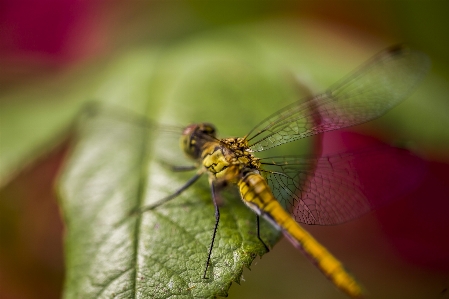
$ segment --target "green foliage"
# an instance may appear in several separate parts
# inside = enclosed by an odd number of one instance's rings
[[[220,136],[242,136],[267,115],[302,96],[321,91],[382,48],[368,51],[353,50],[353,44],[335,42],[334,37],[321,32],[316,38],[327,43],[331,51],[311,37],[317,33],[289,25],[272,23],[213,32],[162,48],[147,47],[124,54],[103,72],[93,74],[71,86],[65,101],[60,103],[24,101],[4,104],[0,112],[2,124],[0,150],[0,174],[4,182],[55,145],[72,122],[86,100],[99,99],[105,109],[96,115],[83,114],[78,120],[77,140],[58,187],[63,215],[67,229],[65,242],[67,273],[64,298],[184,298],[225,296],[232,282],[239,282],[244,267],[248,267],[256,256],[264,254],[264,248],[255,235],[255,215],[241,203],[234,189],[224,191],[220,223],[207,279],[202,278],[215,219],[209,187],[205,178],[168,203],[137,216],[129,214],[134,208],[152,203],[174,192],[193,174],[171,172],[164,164],[188,165],[177,144],[179,133],[155,123],[184,126],[192,122],[212,122],[217,126]],[[391,112],[382,120],[385,124],[398,130],[409,140],[445,147],[449,144],[446,123],[447,102],[443,101],[447,91],[442,83],[432,81],[401,109],[405,112]],[[262,239],[272,247],[278,238],[278,232],[262,221]],[[274,151],[292,154],[304,152],[309,143],[283,147]],[[121,119],[108,112],[108,107],[124,109],[125,117]],[[136,125],[134,115],[141,115],[156,122]],[[424,95],[439,103],[434,107],[419,100]],[[44,91],[39,97],[53,99],[64,92],[49,96]],[[21,97],[28,98],[32,93],[25,93]]]
[[[184,183],[187,175],[174,173],[162,165],[155,154],[158,139],[155,133],[148,135],[145,128],[140,128],[128,123],[121,123],[107,118],[94,120],[83,126],[82,139],[76,148],[69,167],[62,180],[61,195],[67,228],[67,250],[68,274],[66,286],[66,298],[96,298],[116,296],[122,298],[167,298],[174,295],[182,297],[211,297],[225,294],[232,281],[238,282],[244,266],[248,266],[257,254],[264,254],[264,249],[255,236],[255,216],[234,196],[226,196],[226,203],[221,210],[220,228],[212,256],[212,264],[208,273],[210,279],[202,279],[214,221],[213,209],[207,184],[201,182],[167,204],[138,216],[129,216],[133,208],[159,199],[169,194]],[[263,225],[263,238],[271,245],[277,237],[270,228]]]
[[[207,273],[208,279],[203,278],[215,217],[209,188],[205,178],[170,202],[140,215],[131,215],[131,211],[137,207],[149,204],[171,194],[184,184],[191,174],[175,173],[166,167],[164,162],[179,165],[188,165],[178,146],[179,130],[175,134],[164,127],[153,123],[139,123],[139,113],[159,123],[167,123],[169,118],[187,124],[189,119],[200,119],[200,114],[206,115],[209,121],[214,121],[214,116],[241,113],[238,103],[246,97],[254,103],[267,91],[273,94],[274,87],[267,85],[261,92],[258,80],[267,80],[261,75],[252,78],[246,74],[251,68],[243,67],[225,52],[203,51],[201,60],[195,60],[187,50],[158,56],[159,65],[151,65],[152,59],[144,58],[141,52],[125,57],[123,61],[117,63],[133,84],[131,89],[120,81],[122,77],[111,76],[104,84],[111,87],[111,97],[100,107],[97,115],[86,114],[80,119],[81,127],[77,144],[62,178],[59,191],[67,228],[66,247],[67,263],[66,298],[136,297],[153,298],[168,298],[174,296],[181,298],[225,296],[232,282],[239,282],[244,267],[249,267],[254,258],[266,252],[256,234],[256,217],[240,200],[234,189],[222,191],[223,203],[218,233],[214,246],[211,263]],[[218,70],[234,70],[239,76],[253,82],[252,88],[245,89],[236,82],[224,82],[226,76]],[[273,247],[280,234],[266,222],[262,222],[261,235],[266,244]],[[227,125],[232,130],[254,117],[254,112]],[[199,109],[188,109],[180,106],[193,106]],[[127,97],[122,96],[127,91]]]
[[[60,142],[66,136],[69,123],[74,120],[81,106],[80,100],[75,100],[71,99],[57,102],[53,100],[41,101],[25,101],[18,99],[0,102],[0,120],[1,124],[0,135],[0,186],[4,185],[10,180],[22,169],[37,159]]]

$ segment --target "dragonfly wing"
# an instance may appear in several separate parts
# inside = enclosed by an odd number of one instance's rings
[[[381,116],[394,106],[406,98],[425,75],[430,65],[429,59],[425,54],[408,48],[404,46],[397,46],[383,51],[323,94],[293,103],[270,116],[255,127],[247,136],[251,150],[255,152],[265,150],[289,142],[317,134],[363,123]]]
[[[329,225],[343,223],[359,217],[367,212],[379,207],[410,190],[420,179],[424,173],[424,161],[406,150],[383,145],[355,151],[317,158],[310,158],[294,156],[277,157],[262,159],[263,167],[263,173],[274,195],[293,215],[297,222],[308,224]]]

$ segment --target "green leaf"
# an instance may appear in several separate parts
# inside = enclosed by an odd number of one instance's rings
[[[113,75],[103,83],[111,96],[96,117],[83,116],[77,145],[62,177],[59,190],[65,222],[67,226],[66,247],[67,275],[65,291],[65,298],[139,297],[150,298],[168,298],[174,296],[181,298],[225,296],[232,282],[239,282],[244,267],[249,267],[254,258],[266,252],[256,234],[256,215],[242,203],[234,188],[221,192],[224,204],[220,209],[221,217],[206,280],[203,276],[215,220],[209,187],[205,178],[168,203],[138,216],[130,216],[130,211],[137,207],[151,203],[175,192],[192,174],[174,173],[164,165],[163,161],[178,165],[188,165],[178,145],[180,129],[175,133],[137,124],[131,111],[147,111],[146,115],[163,123],[188,124],[190,119],[204,120],[205,115],[212,122],[216,116],[235,113],[240,100],[248,97],[254,103],[262,96],[278,94],[279,86],[266,84],[261,90],[260,83],[268,79],[256,74],[260,69],[240,65],[241,61],[225,51],[216,51],[215,47],[210,51],[202,51],[201,60],[194,61],[196,54],[186,49],[163,56],[133,53],[118,62],[116,70],[133,83],[131,87],[120,84],[122,77]],[[273,246],[279,236],[278,232],[263,220],[261,224],[261,235],[266,244]],[[231,122],[227,127],[231,131],[240,127],[254,115]],[[230,69],[238,73],[237,77],[224,76]],[[125,107],[117,118],[114,112],[120,107]],[[192,101],[196,102],[197,109],[188,109]],[[222,116],[216,122],[226,122]],[[236,82],[224,82],[225,78]]]
[[[209,298],[226,295],[232,282],[238,282],[244,267],[248,267],[256,256],[264,253],[264,248],[256,236],[255,215],[242,204],[234,189],[222,191],[223,203],[219,227],[207,280],[202,279],[215,220],[209,187],[205,178],[168,203],[138,216],[130,216],[130,210],[155,202],[173,193],[194,174],[172,172],[163,164],[189,165],[178,146],[178,138],[182,127],[192,122],[212,122],[218,127],[220,137],[243,136],[256,124],[274,111],[312,91],[318,93],[375,53],[350,52],[351,45],[340,46],[325,55],[326,51],[316,52],[317,45],[309,46],[296,36],[311,36],[278,24],[257,27],[248,26],[244,29],[216,31],[161,49],[146,48],[129,53],[116,61],[98,89],[96,98],[102,99],[104,110],[94,117],[82,117],[79,139],[60,181],[59,190],[62,209],[67,227],[66,244],[67,275],[64,296],[68,298]],[[310,140],[301,145],[287,145],[276,148],[269,155],[294,154],[307,151]],[[280,235],[268,223],[262,222],[262,237],[266,244],[273,246]],[[174,132],[172,127],[136,124],[142,115],[159,124],[177,125],[180,129]],[[299,89],[295,85],[292,75],[299,81]],[[334,55],[348,58],[336,61]],[[118,118],[114,112],[120,110]]]
[[[134,128],[132,124],[117,124],[111,128],[114,121],[101,119],[91,126],[87,124],[84,130],[89,130],[77,148],[73,158],[76,162],[64,179],[62,197],[68,199],[64,203],[68,231],[67,244],[68,275],[66,285],[66,298],[98,298],[107,297],[132,298],[136,297],[153,298],[167,298],[174,295],[182,297],[212,297],[216,295],[224,295],[232,282],[239,281],[243,266],[249,266],[256,254],[263,254],[263,247],[255,236],[255,216],[233,196],[227,197],[226,205],[221,208],[220,227],[212,257],[212,265],[208,274],[211,278],[206,280],[202,278],[214,221],[213,210],[207,184],[201,184],[190,189],[177,198],[153,211],[149,211],[140,216],[129,216],[129,211],[142,204],[157,200],[171,193],[185,181],[185,175],[174,174],[163,166],[154,155],[159,140],[154,132],[147,136],[144,129]],[[264,224],[262,238],[272,245],[277,236]]]
[[[79,101],[8,101],[0,102],[0,181],[0,186],[4,185],[22,169],[24,168],[63,140],[70,123],[75,117],[81,106]]]
[[[96,65],[91,67],[76,71],[58,72],[43,74],[41,78],[31,83],[20,85],[16,88],[12,88],[1,93],[0,114],[0,187],[2,187],[15,177],[19,172],[50,151],[68,137],[71,126],[87,101],[91,99],[91,91],[94,86],[98,88],[98,81],[103,77],[99,75],[99,67]]]

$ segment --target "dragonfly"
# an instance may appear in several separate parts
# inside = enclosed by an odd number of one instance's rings
[[[308,158],[296,155],[260,158],[257,153],[307,137],[364,123],[379,117],[408,97],[430,68],[430,59],[423,53],[401,44],[384,50],[336,84],[323,93],[297,101],[275,112],[262,121],[243,137],[218,138],[215,126],[210,123],[199,123],[186,126],[180,136],[182,150],[195,164],[191,167],[172,167],[176,170],[197,170],[194,176],[175,192],[151,205],[137,208],[138,214],[153,209],[175,198],[191,186],[203,175],[208,176],[215,212],[215,223],[203,277],[206,279],[220,218],[219,205],[219,194],[222,189],[231,185],[237,186],[242,200],[257,216],[257,236],[268,252],[268,247],[261,238],[259,232],[259,217],[263,217],[277,229],[296,247],[300,249],[335,286],[353,298],[363,297],[362,287],[345,269],[340,261],[306,231],[300,224],[331,225],[343,223],[360,216],[380,206],[364,196],[363,188],[354,176],[351,161],[358,155],[365,155],[367,159],[375,159],[376,151],[369,150],[356,153],[351,152],[322,157]]]

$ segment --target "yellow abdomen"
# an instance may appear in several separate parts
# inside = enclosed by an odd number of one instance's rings
[[[346,272],[342,264],[329,252],[294,220],[284,209],[274,197],[267,183],[263,177],[256,172],[250,172],[241,179],[238,184],[243,202],[259,215],[261,215],[275,226],[282,230],[284,234],[296,247],[300,248],[325,275],[340,289],[355,298],[362,298],[362,292],[361,288],[350,274]]]

